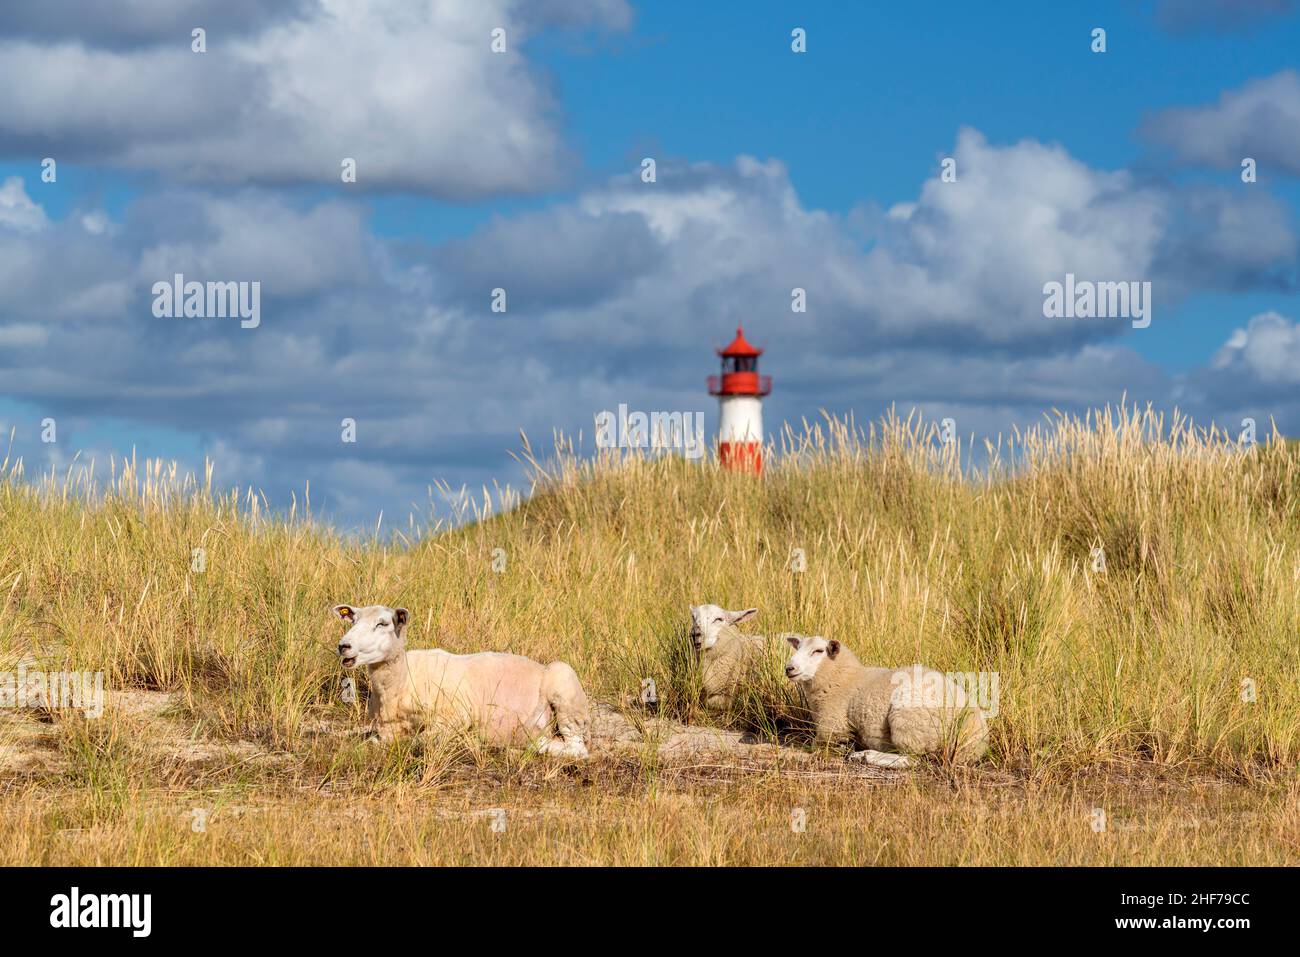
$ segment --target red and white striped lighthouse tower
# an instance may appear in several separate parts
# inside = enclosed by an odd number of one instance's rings
[[[771,377],[758,375],[758,358],[764,351],[745,341],[742,328],[738,326],[735,339],[724,348],[717,351],[721,359],[721,375],[708,377],[709,394],[718,396],[720,404],[719,459],[725,468],[761,474],[763,436],[761,398],[771,392]]]

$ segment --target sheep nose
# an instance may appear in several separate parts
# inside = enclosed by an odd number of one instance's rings
[[[351,648],[350,644],[345,642],[338,645],[338,651],[340,655],[346,654]]]
[[[793,666],[785,666],[785,674],[789,677],[794,677],[796,670]]]

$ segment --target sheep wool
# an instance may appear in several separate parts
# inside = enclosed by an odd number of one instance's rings
[[[732,709],[738,690],[756,664],[765,656],[768,640],[764,636],[741,633],[736,626],[754,615],[757,610],[753,608],[742,611],[728,611],[715,605],[691,606],[691,637],[696,649],[703,687],[705,707],[711,711],[724,712]]]
[[[406,610],[377,606],[358,608],[341,604],[334,610],[353,626],[339,643],[339,654],[345,669],[368,665],[370,680],[369,716],[378,739],[386,741],[424,729],[444,731],[470,730],[480,735],[486,743],[499,746],[535,746],[546,753],[571,757],[586,757],[590,712],[588,699],[575,671],[562,660],[545,665],[520,655],[492,652],[458,655],[439,649],[406,651],[405,643]]]
[[[848,744],[864,750],[862,760],[886,766],[906,766],[905,754],[950,754],[956,762],[975,761],[987,751],[987,725],[983,714],[976,705],[968,703],[963,689],[941,673],[919,665],[903,668],[867,667],[843,644],[820,637],[791,636],[788,641],[796,649],[787,666],[787,675],[799,683],[816,728],[816,741],[823,745]]]

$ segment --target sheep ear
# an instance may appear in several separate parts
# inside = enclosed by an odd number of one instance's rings
[[[355,611],[351,606],[344,604],[333,606],[333,612],[342,619],[355,624]]]
[[[732,624],[739,624],[751,618],[757,613],[758,609],[756,607],[746,609],[742,611],[734,612],[730,614]]]
[[[394,609],[393,618],[395,628],[400,630],[406,626],[409,618],[409,611],[405,608],[401,607]]]
[[[835,658],[838,654],[841,648],[841,643],[837,640],[832,639],[828,642],[826,651],[829,658]]]
[[[786,639],[790,646],[796,650],[799,649],[801,642],[801,638],[796,635],[787,635]]]

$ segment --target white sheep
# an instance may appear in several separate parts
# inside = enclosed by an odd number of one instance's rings
[[[790,635],[787,640],[794,650],[785,667],[787,678],[799,684],[816,727],[816,743],[824,745],[847,743],[862,749],[849,757],[882,767],[907,767],[912,763],[907,754],[952,754],[957,761],[974,761],[987,750],[987,728],[982,710],[967,701],[963,689],[944,674],[919,665],[903,668],[864,667],[852,651],[836,640]]]
[[[759,609],[751,608],[740,611],[728,611],[715,604],[690,605],[691,623],[690,635],[700,668],[706,708],[716,711],[731,711],[740,686],[754,665],[765,653],[767,639],[759,635],[748,635],[739,631],[735,626],[754,617]]]
[[[546,666],[520,655],[489,652],[457,655],[439,649],[406,651],[405,631],[409,616],[406,609],[377,605],[358,607],[343,604],[334,606],[334,613],[352,625],[338,644],[338,654],[345,670],[368,665],[370,682],[369,715],[378,738],[384,742],[427,726],[444,731],[466,729],[479,733],[486,743],[499,746],[531,744],[544,753],[585,759],[589,717],[588,699],[576,674],[568,664],[557,661]]]

